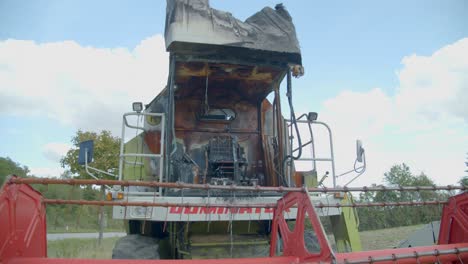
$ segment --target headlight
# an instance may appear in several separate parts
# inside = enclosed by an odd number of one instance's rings
[[[138,113],[141,113],[143,109],[143,104],[140,102],[134,102],[132,105],[133,112],[134,111]]]

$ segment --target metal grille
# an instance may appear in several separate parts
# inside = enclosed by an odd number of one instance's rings
[[[233,141],[231,137],[227,136],[221,136],[210,139],[209,144],[209,159],[211,162],[222,161],[234,161],[234,156]]]

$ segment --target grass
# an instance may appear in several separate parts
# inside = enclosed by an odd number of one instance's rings
[[[112,250],[116,242],[120,238],[104,238],[99,246],[97,239],[68,239],[53,241],[48,241],[48,257],[53,258],[80,258],[103,259],[110,259],[112,255]]]
[[[97,239],[67,239],[48,242],[48,256],[52,258],[82,258],[105,259],[110,259],[112,254],[112,250],[116,242],[120,238],[105,238],[100,246],[99,244],[98,246]],[[399,242],[405,239],[414,231],[422,227],[422,225],[418,225],[414,226],[411,226],[385,229],[360,232],[361,239],[363,250],[372,250],[390,248],[397,246]]]
[[[418,229],[422,228],[425,225],[413,225],[415,226],[410,226],[391,228],[378,230],[366,231],[360,232],[361,241],[363,250],[370,250],[385,249],[392,248],[398,246],[399,242],[406,239],[410,234]]]

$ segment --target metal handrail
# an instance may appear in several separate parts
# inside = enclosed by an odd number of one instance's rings
[[[334,156],[333,139],[332,132],[330,127],[324,122],[319,121],[299,120],[301,118],[305,115],[303,113],[295,122],[302,123],[307,123],[309,127],[309,130],[311,134],[311,140],[305,143],[293,150],[291,142],[290,149],[292,154],[300,148],[311,144],[312,152],[312,158],[300,158],[297,160],[309,161],[313,161],[314,169],[316,169],[316,161],[327,161],[331,162],[332,168],[333,187],[336,187],[336,183],[335,162]],[[317,158],[315,155],[315,147],[311,125],[313,124],[322,125],[328,130],[329,139],[330,157],[328,158]],[[291,122],[291,120],[285,120],[285,122]]]
[[[432,191],[443,190],[447,191],[460,190],[464,191],[468,190],[468,186],[463,185],[417,186],[374,186],[352,187],[315,188],[313,187],[285,187],[281,186],[277,187],[269,186],[248,186],[226,185],[219,185],[199,184],[176,182],[139,181],[115,180],[105,180],[101,179],[97,180],[87,179],[68,179],[46,178],[11,178],[6,182],[13,184],[54,184],[77,185],[109,185],[132,186],[160,187],[178,189],[195,189],[214,190],[237,191],[268,192],[304,192],[306,189],[308,192],[319,193],[352,192],[395,191],[413,191],[417,192],[424,191]]]
[[[123,115],[123,119],[121,139],[119,161],[119,170],[118,179],[123,181],[123,170],[126,158],[129,157],[139,158],[137,157],[146,158],[157,158],[160,160],[159,173],[159,181],[162,182],[163,175],[163,171],[164,157],[163,155],[165,131],[165,113],[135,112],[128,112]],[[125,149],[125,145],[124,141],[125,137],[125,128],[127,127],[135,129],[140,130],[146,131],[145,127],[129,124],[127,117],[129,116],[137,116],[138,119],[141,116],[152,116],[161,118],[161,126],[160,149],[160,153],[155,154],[135,153],[124,153]],[[160,186],[158,192],[161,193],[163,188]]]

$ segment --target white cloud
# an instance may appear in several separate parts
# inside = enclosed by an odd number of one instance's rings
[[[68,144],[55,142],[45,144],[42,148],[44,156],[51,161],[55,162],[59,162],[62,157],[66,155],[67,151],[72,147]]]
[[[418,111],[436,119],[439,115],[447,113],[468,120],[468,37],[450,45],[445,46],[429,57],[413,55],[404,58],[402,62],[405,67],[398,74],[400,80],[399,95],[395,98],[397,106],[412,111]]]
[[[32,167],[34,168],[30,168],[31,172],[31,174],[37,177],[45,177],[50,178],[54,177],[56,178],[60,177],[64,170],[63,168],[56,167],[52,168],[48,167]]]
[[[355,158],[355,138],[364,139],[369,170],[354,184],[359,185],[382,182],[383,173],[395,164],[406,162],[415,173],[423,171],[438,184],[455,184],[464,174],[464,162],[468,148],[468,37],[453,44],[445,46],[430,56],[411,55],[402,59],[403,68],[398,72],[399,84],[394,95],[389,95],[378,88],[365,92],[342,91],[337,97],[325,101],[319,117],[332,126],[334,132],[336,157],[338,172],[350,169]],[[347,182],[350,176],[338,182],[342,184]]]
[[[131,110],[131,102],[140,101],[147,103],[155,97],[164,86],[167,79],[168,56],[165,50],[164,41],[162,35],[156,35],[142,41],[135,49],[129,50],[122,48],[107,49],[81,46],[73,41],[68,41],[39,44],[32,41],[18,40],[8,40],[0,42],[0,114],[32,115],[45,116],[76,128],[95,130],[109,129],[118,136],[122,113]]]

